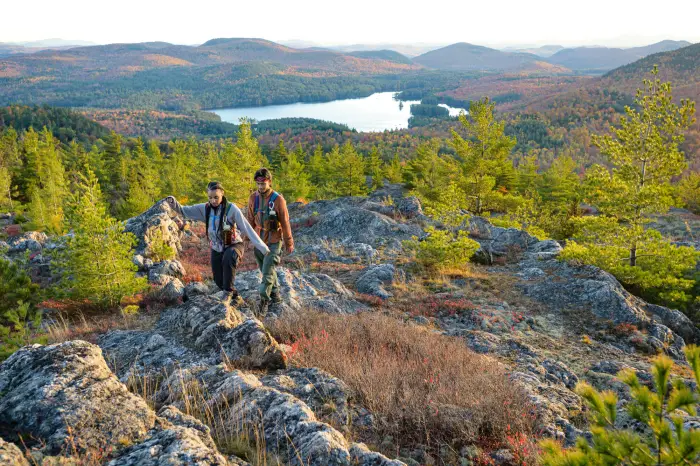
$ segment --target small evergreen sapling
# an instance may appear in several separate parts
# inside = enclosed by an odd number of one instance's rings
[[[579,383],[576,388],[577,393],[584,398],[591,410],[591,431],[593,436],[591,445],[581,436],[574,448],[564,450],[557,442],[550,440],[541,442],[544,452],[542,459],[543,466],[605,466],[628,465],[650,466],[697,465],[700,461],[700,430],[684,424],[684,415],[696,416],[696,408],[700,398],[697,388],[700,384],[700,347],[692,345],[685,348],[686,357],[695,378],[695,387],[691,388],[679,379],[670,380],[670,372],[674,362],[663,354],[653,359],[652,370],[654,389],[650,389],[640,383],[633,369],[622,370],[617,377],[630,388],[632,400],[625,406],[629,416],[647,428],[648,435],[616,428],[617,407],[618,399],[616,393],[609,391],[599,392],[586,383]]]
[[[132,262],[133,251],[136,241],[134,234],[123,232],[123,224],[110,216],[101,200],[102,196],[95,174],[88,170],[88,176],[81,175],[81,181],[75,185],[76,191],[69,200],[70,211],[69,222],[73,235],[68,239],[67,246],[56,259],[55,266],[63,276],[59,286],[71,297],[77,299],[85,299],[97,305],[112,307],[118,304],[122,298],[142,291],[146,285],[145,278],[136,278],[137,267]]]

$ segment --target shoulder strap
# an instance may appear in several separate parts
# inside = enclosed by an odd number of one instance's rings
[[[209,203],[206,203],[205,208],[205,230],[207,239],[209,239],[208,229],[209,227],[209,222],[211,211],[211,207]]]
[[[268,203],[268,213],[269,211],[269,210],[274,208],[274,204],[275,200],[279,197],[279,194],[276,192],[274,190],[270,196]]]
[[[223,231],[228,211],[230,208],[231,204],[227,201],[225,197],[224,197],[222,201],[223,204],[221,210],[219,222],[219,232]]]
[[[259,193],[256,190],[255,194],[254,205],[254,213],[258,213],[259,209],[260,197]]]

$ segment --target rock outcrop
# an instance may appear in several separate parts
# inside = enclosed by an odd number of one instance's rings
[[[129,376],[128,369],[137,369],[141,372],[169,370],[176,366],[203,361],[209,364],[215,364],[225,361],[252,369],[274,369],[286,366],[286,357],[277,343],[257,319],[248,317],[224,301],[223,292],[216,295],[201,295],[192,297],[182,304],[166,309],[152,330],[146,331],[115,331],[100,337],[99,343],[106,353],[109,360],[114,360],[117,372],[123,379]]]
[[[151,258],[153,254],[151,247],[155,240],[161,242],[177,251],[181,251],[180,234],[180,228],[175,219],[177,215],[169,206],[165,200],[161,200],[145,212],[138,216],[127,220],[125,227],[125,231],[132,233],[136,236],[138,242],[135,253],[144,258]]]
[[[0,430],[28,434],[43,440],[49,453],[57,454],[72,447],[69,441],[81,448],[100,448],[140,442],[154,425],[156,416],[143,399],[131,394],[109,369],[99,347],[82,341],[73,341],[65,343],[47,346],[35,345],[21,348],[0,365]]]
[[[92,452],[109,461],[109,466],[178,465],[193,465],[226,466],[230,464],[246,464],[238,459],[229,460],[219,452],[210,434],[209,428],[194,418],[184,414],[173,406],[165,406],[156,414],[143,399],[129,392],[108,368],[99,347],[83,341],[76,340],[60,344],[46,346],[34,345],[21,349],[0,365],[0,429],[4,432],[11,432],[30,437],[37,444],[32,452],[43,459],[43,464],[80,464],[71,455],[85,455]],[[0,440],[0,464],[22,465],[22,455],[17,447]],[[57,462],[48,462],[52,454],[61,456]]]
[[[366,244],[375,249],[382,249],[387,253],[395,253],[401,250],[401,242],[423,234],[421,226],[413,221],[405,222],[393,218],[400,216],[399,211],[393,206],[387,206],[380,203],[381,196],[371,196],[367,198],[341,198],[329,201],[316,201],[305,205],[293,204],[290,208],[290,216],[297,223],[304,226],[295,233],[295,243],[300,247],[300,252],[319,244],[323,241],[334,242],[345,245],[356,243]],[[417,221],[423,218],[417,200],[400,201],[406,215]],[[388,190],[386,196],[390,195]]]
[[[169,465],[178,466],[201,465],[210,465],[247,464],[241,461],[231,462],[219,452],[210,434],[209,428],[194,418],[184,414],[172,406],[167,406],[159,410],[155,426],[144,441],[123,450],[116,459],[109,462],[107,466],[152,466]]]
[[[383,299],[387,299],[393,296],[391,292],[387,290],[393,283],[396,270],[393,264],[382,264],[369,267],[363,271],[357,279],[355,285],[358,292],[379,297]]]
[[[263,436],[267,447],[283,457],[285,464],[323,466],[331,464],[340,465],[404,465],[401,461],[390,460],[380,454],[369,451],[365,445],[349,443],[341,433],[326,423],[319,421],[306,403],[289,393],[263,384],[260,379],[252,374],[236,370],[229,372],[220,366],[187,369],[175,372],[162,386],[162,390],[156,398],[159,402],[179,406],[196,403],[195,394],[185,391],[183,387],[201,386],[207,388],[209,395],[208,407],[223,419],[233,435],[258,433]]]

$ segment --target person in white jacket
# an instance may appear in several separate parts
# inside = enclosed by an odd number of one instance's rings
[[[214,281],[218,287],[226,292],[232,303],[239,305],[244,302],[235,289],[234,281],[236,268],[244,252],[244,245],[242,234],[248,237],[256,248],[264,255],[269,254],[269,248],[260,238],[237,206],[226,199],[223,186],[219,182],[211,181],[207,187],[209,202],[187,206],[183,206],[172,196],[166,197],[166,201],[175,212],[187,219],[204,222],[207,226],[206,231],[211,250],[211,264]]]

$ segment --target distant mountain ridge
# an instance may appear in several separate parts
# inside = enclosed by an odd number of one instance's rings
[[[404,55],[392,50],[379,50],[375,51],[356,51],[348,52],[347,55],[353,56],[361,58],[368,58],[385,60],[398,63],[409,64],[413,64],[412,60]]]
[[[601,47],[587,47],[569,48],[558,51],[546,60],[551,63],[561,65],[576,71],[599,73],[605,72],[633,62],[651,54],[676,50],[692,44],[686,41],[675,41],[667,40],[646,46],[626,49]]]
[[[646,46],[626,49],[602,47],[589,47],[567,48],[555,45],[509,51],[502,51],[486,47],[465,43],[459,43],[431,51],[414,58],[413,61],[429,68],[448,70],[470,70],[511,71],[530,67],[536,62],[544,62],[577,72],[600,74],[635,61],[651,54],[674,50],[691,45],[686,41],[675,41],[667,40]]]
[[[479,70],[498,71],[514,70],[540,60],[542,58],[532,54],[512,52],[505,52],[482,46],[461,42],[431,51],[414,58],[414,62],[430,68],[457,71]]]
[[[236,106],[280,104],[302,101],[318,102],[369,95],[374,92],[397,89],[397,76],[423,69],[392,51],[359,56],[323,49],[295,49],[268,40],[256,38],[215,38],[198,46],[178,45],[165,42],[121,43],[56,50],[52,49],[0,58],[0,105],[14,103],[78,107],[148,109],[183,111]]]
[[[565,49],[565,47],[558,45],[546,45],[538,47],[518,48],[506,48],[502,50],[509,52],[516,52],[533,54],[542,57],[549,57],[561,50]]]
[[[76,77],[91,74],[96,77],[102,76],[127,75],[146,70],[174,66],[196,67],[201,66],[218,66],[250,62],[263,63],[279,67],[309,68],[316,71],[353,73],[391,71],[419,68],[408,61],[386,60],[377,56],[359,57],[328,50],[306,49],[295,49],[263,39],[251,38],[218,38],[210,40],[199,46],[176,45],[165,42],[151,42],[127,44],[113,44],[72,48],[60,51],[46,50],[35,53],[30,60],[20,56],[7,58],[0,61],[0,78],[4,69],[14,69],[14,75],[32,76],[50,69],[55,69]]]
[[[700,103],[700,42],[680,49],[652,54],[634,62],[611,71],[604,75],[600,80],[600,85],[611,87],[624,91],[632,93],[636,88],[640,87],[642,78],[647,76],[654,66],[658,64],[659,72],[659,80],[672,82],[674,96],[688,98]]]

